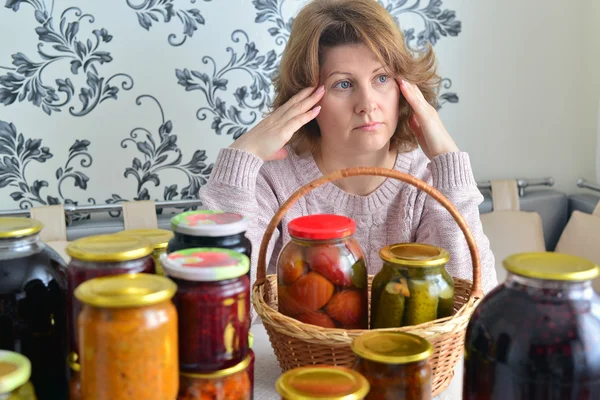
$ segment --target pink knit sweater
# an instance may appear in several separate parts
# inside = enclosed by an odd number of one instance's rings
[[[369,274],[377,273],[383,264],[377,253],[385,245],[404,242],[428,243],[445,249],[452,255],[446,269],[453,276],[472,280],[472,264],[467,244],[461,231],[448,211],[425,193],[401,181],[388,179],[368,196],[350,195],[332,183],[328,183],[314,190],[302,198],[288,211],[270,243],[268,255],[268,273],[275,273],[277,258],[284,244],[290,240],[286,225],[293,219],[300,216],[324,213],[340,214],[353,218],[357,225],[355,237],[365,251]],[[277,210],[298,188],[322,175],[311,154],[299,155],[288,147],[289,156],[285,160],[265,162],[253,155],[237,149],[226,148],[219,151],[210,180],[199,191],[204,208],[238,212],[252,220],[247,235],[253,246],[251,265],[252,283],[255,279],[258,253],[264,231]],[[471,227],[477,242],[482,264],[482,286],[487,294],[497,283],[493,256],[487,239],[482,230],[478,207],[483,198],[476,186],[467,153],[450,153],[437,156],[430,162],[421,150],[398,154],[394,169],[409,174],[427,182],[445,195],[459,210]]]

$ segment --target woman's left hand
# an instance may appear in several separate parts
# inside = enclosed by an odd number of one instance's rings
[[[436,109],[427,102],[419,88],[415,85],[397,77],[398,84],[402,93],[411,107],[413,111],[408,124],[415,135],[423,151],[430,160],[438,155],[453,152],[458,152],[459,150],[456,144],[446,129],[439,116]]]

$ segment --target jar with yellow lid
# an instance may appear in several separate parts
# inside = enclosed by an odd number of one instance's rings
[[[251,400],[253,391],[253,386],[249,377],[248,370],[251,360],[249,355],[246,359],[234,366],[229,368],[210,373],[181,373],[180,377],[179,392],[177,400]]]
[[[467,329],[465,347],[463,399],[512,399],[516,400],[545,399],[573,400],[578,399],[596,399],[600,394],[600,297],[592,289],[591,280],[600,275],[599,267],[586,259],[565,254],[548,252],[544,253],[524,253],[511,256],[504,260],[504,265],[508,272],[507,280],[487,295],[474,311]]]
[[[69,364],[72,371],[71,391],[78,386],[78,373],[79,368],[77,344],[77,317],[81,309],[81,303],[72,295],[78,285],[92,278],[129,273],[155,273],[155,264],[152,258],[153,245],[146,239],[135,236],[99,235],[81,238],[69,243],[66,250],[71,259],[67,269],[68,275],[68,302],[69,300],[68,314],[70,345]]]
[[[31,362],[24,356],[14,352],[0,350],[0,400],[36,400],[35,392],[33,386],[29,381],[31,373]]]
[[[444,267],[451,257],[444,249],[425,244],[413,243],[401,243],[387,246],[380,250],[380,256],[383,261],[383,267],[375,276],[372,283],[371,302],[371,329],[390,328],[421,324],[453,315],[454,299],[454,282]]]
[[[80,348],[81,397],[86,400],[164,400],[176,398],[178,387],[178,358],[177,313],[171,300],[178,287],[166,277],[141,273],[95,278],[82,283],[75,291],[76,298],[84,304],[78,319],[78,328]]]
[[[276,382],[276,388],[278,392],[283,400],[359,400],[366,399],[370,389],[370,385],[366,378],[358,372],[344,367],[339,367],[319,365],[312,366],[300,367],[287,371],[280,376]]]
[[[153,247],[153,251],[152,256],[154,260],[156,268],[156,273],[164,276],[164,271],[160,262],[160,256],[164,253],[166,253],[169,242],[174,236],[172,231],[160,229],[133,229],[131,230],[126,230],[116,233],[116,235],[137,236],[144,238],[150,242]]]
[[[68,396],[68,378],[67,355],[68,350],[67,309],[67,276],[66,267],[62,258],[42,243],[39,234],[43,227],[39,221],[28,218],[0,218],[0,349],[21,353],[31,361],[31,381],[41,400],[66,400]]]
[[[428,400],[432,398],[432,371],[430,363],[430,357],[433,352],[433,346],[425,339],[416,335],[400,332],[368,332],[353,340],[352,349],[357,357],[354,369],[362,374],[370,382],[371,390],[365,400],[390,400],[394,399],[413,400]]]

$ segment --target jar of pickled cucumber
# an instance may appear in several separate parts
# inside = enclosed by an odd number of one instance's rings
[[[430,342],[419,336],[402,332],[377,332],[373,331],[362,334],[352,342],[352,349],[357,357],[354,368],[368,380],[371,389],[365,400],[384,400],[391,399],[414,400],[430,400],[432,396],[432,369],[429,359],[433,352],[433,348]]]
[[[36,400],[35,390],[33,386],[29,381],[31,373],[31,364],[28,358],[18,353],[0,350],[0,400]]]
[[[383,266],[380,272],[376,274],[372,282],[371,305],[371,329],[389,328],[416,325],[442,318],[452,316],[454,306],[454,284],[452,279],[445,268],[450,256],[444,249],[430,245],[414,243],[403,243],[386,246],[379,252],[383,262]]]
[[[281,396],[281,400],[362,400],[367,398],[370,388],[369,382],[359,373],[349,368],[319,365],[314,366],[300,367],[288,371],[282,374],[276,382],[276,390]]]

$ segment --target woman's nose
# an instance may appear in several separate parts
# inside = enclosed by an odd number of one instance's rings
[[[375,100],[375,94],[371,88],[365,88],[367,89],[362,89],[357,92],[357,97],[355,109],[355,112],[359,114],[363,113],[367,114],[371,113],[377,109],[377,104]]]

